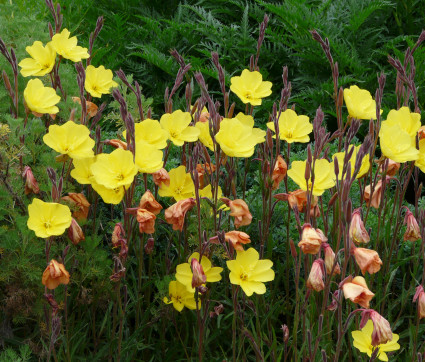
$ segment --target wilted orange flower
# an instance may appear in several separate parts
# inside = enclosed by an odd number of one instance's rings
[[[343,291],[345,299],[350,299],[354,303],[358,304],[364,308],[369,308],[369,304],[370,300],[374,297],[374,293],[371,292],[368,287],[364,278],[360,276],[353,278],[351,277],[347,278],[342,286]]]
[[[127,143],[118,139],[113,139],[109,140],[110,139],[103,141],[103,143],[111,146],[115,148],[119,148],[125,150],[127,150]]]
[[[25,194],[27,195],[31,193],[38,194],[40,190],[39,191],[39,187],[38,183],[35,178],[30,167],[29,166],[25,166],[22,176],[25,180]]]
[[[400,167],[400,163],[394,161],[390,159],[388,159],[388,163],[386,171],[386,175],[388,176],[392,176],[396,175]],[[386,162],[382,162],[379,167],[379,171],[380,173],[384,173],[384,163]]]
[[[196,170],[197,168],[199,182],[200,188],[204,188],[205,184],[204,180],[204,176],[206,173],[211,176],[214,171],[215,173],[216,167],[213,163],[210,167],[210,164],[206,163],[207,164],[197,164]]]
[[[162,207],[155,199],[153,195],[150,190],[147,190],[142,197],[139,204],[139,208],[145,209],[156,215],[158,215],[162,209]]]
[[[418,135],[419,139],[420,140],[424,138],[425,138],[425,126],[421,126],[418,131]]]
[[[404,222],[407,226],[406,230],[403,237],[404,241],[411,241],[413,242],[421,239],[421,235],[419,226],[416,219],[411,211],[407,209],[405,216]]]
[[[327,274],[331,274],[333,268],[333,273],[332,275],[336,275],[341,273],[340,267],[338,261],[336,264],[334,269],[333,267],[335,262],[335,254],[331,247],[328,243],[325,242],[321,245],[324,249],[325,258],[324,260]]]
[[[323,281],[324,273],[323,260],[319,258],[314,261],[306,284],[308,288],[313,289],[318,292],[323,290],[325,286]]]
[[[243,226],[249,225],[252,220],[252,216],[250,212],[247,204],[242,199],[237,199],[232,201],[227,198],[221,198],[221,199],[225,205],[229,206],[231,211],[230,216],[235,216],[234,224],[236,228]]]
[[[140,233],[154,234],[155,230],[155,221],[156,217],[155,214],[147,210],[142,208],[138,208],[137,211],[136,217],[139,224],[139,229]]]
[[[78,245],[81,241],[85,240],[85,237],[82,229],[75,219],[73,217],[71,223],[71,224],[68,230],[68,236],[74,245]]]
[[[43,273],[42,280],[42,284],[46,286],[49,289],[53,289],[57,288],[61,284],[68,284],[70,276],[66,270],[64,265],[60,263],[53,259],[52,259],[47,267]]]
[[[68,193],[68,196],[66,196],[62,197],[62,200],[69,202],[73,211],[72,215],[75,219],[79,221],[87,219],[89,211],[90,205],[83,193]]]
[[[304,254],[311,254],[313,255],[319,252],[321,247],[322,241],[327,241],[326,237],[325,238],[326,240],[323,240],[323,233],[319,234],[318,229],[316,230],[309,224],[303,224],[302,239],[298,244]]]
[[[114,247],[118,247],[120,244],[120,240],[124,238],[125,236],[125,232],[122,223],[117,223],[114,228],[112,235],[112,240],[111,240]]]
[[[363,275],[367,272],[373,274],[379,271],[383,263],[378,254],[375,250],[372,250],[363,248],[359,248],[353,247],[351,251],[355,258],[356,262],[362,271]]]
[[[182,231],[184,223],[186,213],[195,205],[196,201],[192,198],[188,198],[179,201],[171,206],[165,210],[165,218],[168,223],[172,225],[173,230],[178,230]]]
[[[361,216],[361,210],[360,208],[353,210],[352,217],[349,232],[350,237],[353,242],[357,244],[363,243],[367,243],[371,240],[370,239],[369,235],[366,230]]]
[[[393,336],[389,322],[380,314],[374,310],[370,309],[367,309],[362,312],[362,317],[360,323],[360,328],[364,327],[369,319],[371,319],[373,324],[372,343],[373,346],[377,346],[381,344],[387,343],[387,342],[392,340]]]
[[[307,204],[307,192],[303,190],[299,189],[294,191],[293,191],[288,194],[284,193],[274,195],[274,199],[275,198],[282,201],[287,201],[292,209],[296,207],[299,213],[303,212]],[[318,197],[313,195],[313,198],[311,199],[310,212],[310,216],[314,212],[318,203]]]
[[[196,288],[201,286],[206,283],[207,278],[202,267],[202,266],[196,258],[192,258],[191,263],[191,267],[193,275],[192,278],[192,288]]]
[[[162,167],[159,171],[152,173],[154,184],[160,187],[161,187],[162,183],[163,183],[167,186],[171,185],[170,184],[170,177],[167,171],[163,168]]]
[[[276,190],[279,186],[280,182],[283,180],[286,175],[288,166],[284,159],[283,159],[281,155],[278,155],[274,169],[272,175],[272,182],[273,180],[272,190]]]
[[[375,186],[375,188],[373,193],[371,196],[371,185],[367,185],[364,190],[364,196],[363,194],[364,199],[368,205],[370,204],[371,206],[375,208],[379,208],[381,201],[383,191],[382,186],[383,186],[382,181],[383,180],[379,180]]]
[[[94,117],[97,113],[98,109],[98,106],[92,102],[86,100],[86,112],[89,117],[90,118]],[[77,103],[81,105],[81,99],[78,97],[72,97],[72,101],[73,99],[74,103]]]
[[[247,234],[243,232],[237,231],[231,231],[226,233],[225,234],[225,240],[231,243],[234,249],[240,251],[244,250],[242,246],[242,244],[244,244],[251,243],[250,236]]]
[[[424,289],[421,284],[416,288],[416,292],[414,296],[413,301],[414,302],[418,301],[418,313],[419,319],[425,318],[425,294]]]

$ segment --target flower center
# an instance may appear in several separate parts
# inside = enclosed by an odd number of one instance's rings
[[[170,136],[173,138],[177,138],[178,136],[178,132],[174,131],[170,131]]]
[[[248,277],[248,276],[249,275],[244,272],[243,271],[240,275],[240,279],[243,281],[247,281]]]
[[[124,175],[121,173],[122,174],[118,174],[116,177],[116,178],[118,181],[122,181],[124,179]]]
[[[248,92],[245,94],[245,98],[249,99],[253,98],[252,97],[250,92]]]
[[[48,222],[44,222],[44,225],[45,229],[49,229],[51,227],[51,223],[47,221]]]
[[[176,187],[174,190],[174,193],[180,195],[182,193],[183,189],[183,188],[182,186],[178,186],[180,187]]]

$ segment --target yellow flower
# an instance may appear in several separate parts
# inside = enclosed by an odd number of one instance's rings
[[[143,141],[153,146],[157,149],[163,149],[167,146],[168,134],[166,130],[162,128],[160,124],[157,120],[150,119],[146,119],[143,121],[135,124],[135,140],[136,144],[141,141]],[[126,131],[123,132],[123,137],[126,138]]]
[[[273,262],[267,259],[263,260],[259,260],[259,253],[254,248],[250,248],[245,251],[237,251],[237,255],[235,260],[226,261],[227,266],[230,271],[229,277],[231,283],[240,286],[247,296],[250,296],[254,293],[259,294],[263,294],[267,291],[264,282],[272,281],[275,277],[275,272],[270,268],[273,266]]]
[[[101,197],[104,202],[110,204],[119,204],[122,200],[124,196],[125,192],[125,187],[123,186],[117,187],[112,189],[106,188],[106,187],[95,182],[92,182],[91,184],[93,188]]]
[[[365,175],[369,171],[370,165],[370,159],[369,154],[363,157],[361,164],[360,169],[356,177],[358,179]],[[333,158],[338,160],[339,171],[338,180],[341,180],[342,176],[344,161],[345,156],[345,152],[334,153]],[[358,153],[361,146],[356,146],[352,145],[348,148],[350,152],[353,146],[354,150],[351,157],[349,161],[351,165],[351,176],[353,175],[355,168],[356,158]],[[346,175],[345,173],[345,177],[347,177]]]
[[[266,132],[260,129],[254,128],[254,119],[250,116],[246,116],[241,113],[239,113],[235,118],[229,119],[224,118],[221,123],[219,132],[216,135],[216,140],[225,154],[231,157],[249,157],[253,155],[256,144],[264,142],[265,138]]]
[[[139,172],[146,173],[153,173],[160,170],[163,166],[163,154],[162,150],[159,150],[153,146],[143,141],[136,142],[135,153],[135,162]]]
[[[196,289],[192,287],[192,281],[193,273],[191,267],[191,260],[194,258],[199,261],[199,253],[195,251],[188,259],[188,263],[184,263],[180,264],[176,267],[176,279],[181,283],[186,286],[187,290],[193,293]],[[202,256],[202,259],[200,263],[206,277],[206,282],[216,282],[220,281],[223,277],[219,274],[224,270],[220,267],[212,267],[211,261],[205,256]]]
[[[209,122],[196,122],[195,126],[200,132],[199,136],[199,140],[201,143],[212,151],[214,151],[214,145],[213,140],[211,136],[209,126]]]
[[[97,68],[91,65],[89,65],[86,70],[85,86],[85,90],[89,93],[94,97],[100,98],[104,94],[110,94],[110,88],[117,87],[119,84],[112,80],[113,74],[110,69],[105,69],[103,65],[102,65]]]
[[[189,125],[192,119],[189,112],[182,112],[180,109],[170,114],[165,114],[161,117],[160,122],[161,126],[167,131],[169,135],[169,139],[177,146],[182,146],[186,142],[196,142],[201,131],[195,127]]]
[[[77,45],[78,40],[76,36],[70,38],[70,33],[67,29],[63,29],[62,32],[53,36],[51,41],[52,45],[56,52],[64,58],[69,59],[74,62],[78,62],[82,60],[82,59],[86,59],[90,57],[88,53],[88,49]]]
[[[419,142],[419,154],[418,158],[415,162],[415,166],[417,166],[421,171],[425,173],[425,139],[421,139]]]
[[[192,310],[196,309],[196,302],[194,297],[194,293],[187,290],[186,286],[177,281],[171,281],[169,284],[169,296],[170,300],[165,296],[163,300],[167,305],[172,303],[174,308],[178,311],[181,312],[183,309],[185,307]],[[200,309],[200,301],[198,305]]]
[[[194,185],[190,173],[186,173],[185,165],[184,167],[183,165],[173,169],[169,173],[170,181],[169,185],[162,183],[159,189],[159,195],[162,197],[173,197],[177,201],[189,198],[194,197],[195,193]]]
[[[55,203],[47,203],[39,199],[35,198],[28,207],[29,219],[28,217],[27,225],[30,230],[33,230],[38,237],[45,238],[56,235],[62,235],[71,224],[72,220],[71,212],[68,206]]]
[[[206,197],[212,200],[213,198],[211,184],[209,184],[203,188],[199,190],[199,197]],[[217,199],[220,199],[222,196],[222,190],[220,186],[218,186],[217,197]]]
[[[319,159],[315,161],[314,171],[315,177],[313,189],[313,195],[318,196],[322,195],[326,189],[333,187],[335,183],[334,165],[325,159]],[[293,161],[291,165],[291,169],[286,173],[302,190],[307,191],[307,185],[305,177],[305,172],[307,161]],[[310,178],[308,184],[308,190],[311,191],[312,183],[310,174]]]
[[[41,41],[35,41],[32,46],[27,46],[26,49],[27,53],[32,57],[30,58],[26,58],[21,61],[18,65],[22,68],[21,71],[22,76],[26,77],[31,76],[43,76],[51,72],[55,63],[56,57],[56,53],[51,43],[50,42],[44,47]]]
[[[279,126],[279,138],[289,143],[298,142],[304,143],[309,142],[310,139],[309,134],[312,132],[313,128],[312,124],[309,121],[309,117],[302,115],[297,115],[296,112],[291,109],[287,109],[286,111],[282,112],[278,120]],[[275,129],[274,122],[268,122],[267,127],[276,133]]]
[[[43,138],[44,143],[56,151],[64,155],[67,155],[74,159],[80,159],[94,156],[93,148],[96,142],[90,137],[90,131],[86,126],[77,124],[72,121],[69,121],[60,126],[58,125],[50,125],[48,133]]]
[[[417,113],[411,112],[408,107],[402,107],[398,110],[392,110],[388,113],[387,120],[382,123],[389,125],[398,125],[401,129],[407,133],[412,137],[415,137],[418,131],[421,126],[421,115]]]
[[[257,71],[252,72],[245,68],[242,72],[241,76],[236,76],[231,78],[231,83],[230,90],[234,93],[240,98],[243,103],[249,103],[254,106],[262,104],[262,99],[268,96],[272,93],[271,89],[272,83],[268,81],[263,81],[262,75]]]
[[[27,107],[32,111],[42,114],[55,114],[59,112],[59,108],[55,105],[60,101],[60,96],[58,96],[53,88],[49,87],[45,87],[40,79],[32,79],[28,81],[28,82],[26,87],[24,91],[24,96]]]
[[[348,110],[349,116],[360,120],[365,119],[369,120],[371,119],[376,120],[376,103],[373,99],[369,91],[362,89],[355,85],[353,85],[348,89],[344,89],[344,100]]]
[[[411,136],[406,132],[397,124],[389,124],[386,122],[382,122],[381,128],[379,134],[381,151],[384,156],[396,162],[405,162],[415,160],[417,160],[419,156],[419,152],[416,148],[416,142],[415,137]]]
[[[109,154],[98,154],[96,161],[92,164],[91,169],[95,182],[109,189],[115,189],[123,186],[128,187],[133,181],[137,173],[137,168],[133,161],[133,154],[129,151],[121,149],[117,149]]]
[[[96,181],[94,181],[93,172],[92,174],[91,168],[92,164],[96,161],[96,156],[92,156],[94,157],[89,157],[82,159],[75,159],[73,160],[73,164],[75,168],[71,171],[71,175],[78,183],[83,184],[91,184]]]
[[[395,334],[392,335],[392,340],[384,344],[380,344],[376,347],[372,346],[372,342],[373,322],[369,319],[366,324],[361,330],[353,331],[351,332],[353,339],[353,344],[360,352],[365,353],[370,357],[375,349],[379,347],[379,351],[377,356],[379,360],[384,361],[388,361],[388,357],[385,352],[395,351],[400,349],[400,345],[397,343],[399,339],[399,335]]]

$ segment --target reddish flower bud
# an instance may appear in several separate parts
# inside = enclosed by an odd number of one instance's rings
[[[187,199],[181,200],[171,206],[165,210],[165,218],[167,223],[171,224],[174,230],[178,230],[182,231],[184,223],[186,213],[191,209],[192,209],[196,202],[192,197]]]
[[[31,193],[37,194],[40,192],[38,183],[35,178],[30,167],[29,166],[25,166],[22,176],[24,178],[25,182],[25,194],[27,195]]]
[[[352,241],[357,244],[365,243],[369,243],[370,239],[369,235],[366,230],[361,216],[361,210],[360,208],[353,210],[351,221],[349,232],[349,235]]]
[[[353,302],[358,304],[364,308],[369,308],[369,304],[370,300],[374,297],[374,293],[371,292],[368,287],[364,278],[360,276],[358,276],[353,279],[352,277],[346,279],[342,286],[343,291],[345,299],[349,299]]]
[[[243,251],[244,249],[243,250],[242,244],[244,244],[251,243],[250,236],[247,234],[243,232],[237,231],[230,231],[225,234],[225,237],[226,241],[230,242],[234,248],[236,250]]]
[[[324,275],[324,269],[323,265],[324,263],[322,259],[316,259],[313,263],[308,279],[306,284],[308,288],[313,289],[318,292],[323,290],[325,286],[324,283],[323,279]]]
[[[238,228],[242,226],[245,226],[250,224],[252,220],[252,216],[250,212],[249,211],[248,205],[243,200],[239,199],[233,200],[233,201],[226,198],[221,198],[221,199],[231,210],[230,216],[234,216],[235,217],[234,224],[236,228]]]
[[[159,171],[155,172],[152,174],[153,180],[155,184],[156,185],[160,187],[163,182],[166,186],[169,186],[170,182],[170,177],[167,171],[163,168],[162,167]]]
[[[421,319],[425,317],[425,294],[424,289],[421,284],[416,288],[416,292],[413,299],[413,302],[418,302],[418,313],[419,319]]]
[[[196,258],[192,258],[191,262],[191,266],[193,274],[192,281],[192,288],[196,288],[201,286],[206,283],[206,276],[201,265]]]
[[[272,175],[272,182],[273,180],[272,190],[276,190],[279,186],[280,182],[283,180],[286,175],[288,166],[284,159],[283,159],[281,155],[278,155]]]
[[[145,209],[156,215],[158,215],[162,209],[162,207],[155,199],[152,193],[148,190],[147,190],[142,197],[140,201],[139,206],[140,208]]]
[[[67,201],[70,205],[71,208],[73,212],[72,215],[77,221],[86,220],[88,216],[90,205],[83,193],[68,193],[68,196],[66,196],[62,197],[62,200]]]
[[[145,245],[144,249],[146,254],[149,255],[154,251],[154,239],[149,237]]]
[[[377,312],[371,309],[367,309],[362,312],[362,317],[360,323],[360,328],[364,327],[369,319],[371,319],[373,323],[374,328],[372,334],[372,345],[375,346],[386,343],[392,340],[393,336],[389,322]]]
[[[416,219],[411,211],[407,209],[405,216],[404,222],[407,226],[406,230],[403,237],[404,241],[411,241],[413,242],[421,239],[421,235],[419,226]]]
[[[379,271],[382,265],[382,261],[379,256],[378,253],[374,250],[353,247],[351,251],[355,258],[355,259],[364,276],[367,270],[368,273],[373,274]]]
[[[335,254],[334,252],[328,243],[323,243],[322,246],[324,249],[325,258],[324,260],[327,274],[331,274],[333,268],[333,275],[336,275],[341,273],[340,267],[338,263],[338,261],[335,266],[334,268],[335,258]]]
[[[327,239],[320,230],[320,233],[316,230],[309,224],[303,224],[302,239],[298,244],[304,254],[313,254],[311,255],[317,254],[320,250],[321,245],[324,237],[327,241]]]
[[[81,241],[85,240],[85,237],[83,232],[82,229],[74,218],[72,218],[71,224],[69,228],[68,229],[68,236],[74,245],[78,245]]]

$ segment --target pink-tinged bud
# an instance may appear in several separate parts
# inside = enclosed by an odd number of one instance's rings
[[[353,278],[351,277],[346,279],[342,286],[343,291],[345,299],[350,299],[354,303],[358,304],[364,308],[369,308],[369,304],[370,300],[374,297],[374,293],[371,292],[368,287],[364,278],[360,276]]]
[[[285,324],[281,326],[281,327],[283,334],[283,341],[286,345],[288,343],[289,339],[289,329],[287,325]]]
[[[351,249],[351,253],[354,255],[355,259],[363,274],[363,275],[367,272],[370,274],[374,274],[380,270],[382,263],[382,261],[379,256],[377,252],[373,250],[362,248],[355,248],[355,247]]]
[[[404,241],[411,241],[413,242],[421,239],[421,235],[419,226],[416,219],[413,214],[410,210],[407,210],[405,216],[404,222],[407,226],[406,230],[404,234]]]
[[[125,232],[122,223],[117,223],[114,228],[114,230],[112,234],[112,241],[113,247],[119,247],[120,245],[120,240],[124,238],[125,236]]]
[[[145,209],[139,208],[137,210],[137,215],[136,217],[139,224],[139,229],[140,233],[154,234],[155,230],[155,223],[156,215],[151,212]]]
[[[386,175],[389,176],[395,176],[397,173],[400,167],[400,163],[398,163],[390,159],[388,159],[388,163],[386,171]],[[384,173],[384,166],[385,162],[383,162],[379,167],[379,171],[380,173]]]
[[[192,258],[191,262],[191,266],[193,274],[192,281],[192,288],[196,288],[202,286],[206,281],[206,276],[201,265],[196,258]]]
[[[187,199],[181,200],[171,206],[165,210],[165,218],[167,223],[171,224],[174,230],[178,230],[182,231],[184,223],[186,213],[191,209],[192,209],[196,202],[192,197]]]
[[[227,198],[221,198],[222,201],[229,207],[231,211],[230,216],[234,216],[234,224],[236,228],[243,226],[249,225],[252,220],[252,216],[246,203],[246,202],[241,199],[231,200]]]
[[[416,288],[416,292],[413,299],[413,302],[418,302],[418,313],[419,319],[421,319],[425,317],[425,294],[424,289],[421,284]]]
[[[22,176],[24,178],[25,182],[25,194],[27,195],[31,193],[37,194],[40,192],[38,183],[35,178],[31,169],[29,166],[25,166]]]
[[[352,241],[357,244],[365,243],[369,243],[370,239],[369,235],[366,230],[361,216],[361,210],[360,208],[353,210],[351,221],[349,232],[349,235]]]
[[[369,319],[371,319],[374,327],[372,334],[372,345],[377,346],[381,344],[384,344],[393,339],[393,336],[389,322],[382,316],[374,310],[370,309],[367,309],[362,312],[362,316],[360,324],[360,328],[364,327]]]
[[[73,212],[72,215],[77,221],[86,220],[88,216],[90,205],[83,193],[68,193],[68,196],[66,196],[62,197],[62,200],[67,201],[70,205],[71,208]]]
[[[72,218],[71,224],[69,228],[68,229],[68,236],[74,245],[78,245],[81,241],[85,240],[85,237],[83,232],[82,229],[74,218]]]
[[[323,243],[322,246],[324,250],[325,258],[324,260],[327,274],[330,275],[332,272],[332,268],[333,270],[333,274],[331,275],[337,275],[341,273],[340,267],[338,261],[335,266],[334,268],[335,258],[335,254],[334,252],[328,243]]]
[[[236,250],[242,251],[244,250],[242,244],[244,244],[251,243],[250,236],[247,234],[243,232],[237,231],[230,231],[225,234],[225,240],[232,244],[233,248]]]
[[[103,141],[105,145],[106,144],[109,145],[117,149],[118,148],[125,150],[127,150],[127,143],[122,141],[118,139],[113,139],[109,140],[110,139]]]
[[[148,238],[147,243],[145,245],[144,249],[146,254],[149,255],[154,251],[154,239],[152,238]]]
[[[162,183],[163,183],[167,186],[169,186],[170,182],[170,177],[167,171],[163,168],[162,168],[158,171],[153,173],[152,175],[154,183],[158,186],[161,187]]]
[[[338,308],[339,299],[340,295],[340,292],[341,291],[337,290],[333,293],[331,303],[327,306],[327,310],[334,311]]]
[[[298,244],[304,254],[313,254],[311,255],[317,254],[320,250],[321,245],[324,237],[327,240],[323,233],[317,231],[309,224],[303,224],[302,239]]]
[[[371,185],[367,185],[364,190],[364,194],[363,197],[367,204],[377,209],[379,208],[381,201],[383,191],[382,184],[382,180],[379,180],[375,186],[373,194],[371,196]]]
[[[139,208],[145,209],[156,215],[158,215],[162,209],[162,207],[155,199],[151,191],[147,190],[143,195],[141,199],[139,204]]]
[[[279,186],[280,182],[285,178],[287,171],[288,166],[284,159],[283,159],[281,155],[278,155],[272,175],[272,182],[273,180],[272,190],[276,190]]]
[[[324,283],[323,279],[324,275],[324,269],[323,265],[324,263],[322,259],[316,259],[313,263],[307,282],[307,288],[313,289],[318,292],[323,290],[325,286]]]

